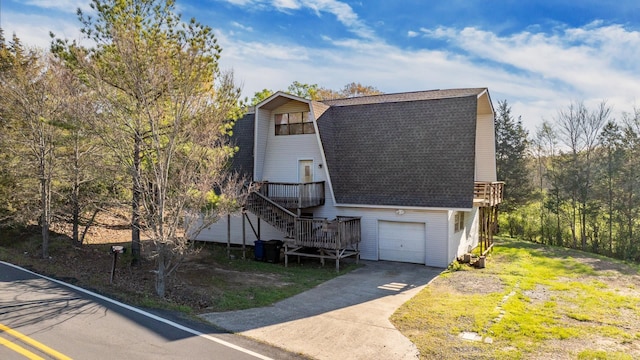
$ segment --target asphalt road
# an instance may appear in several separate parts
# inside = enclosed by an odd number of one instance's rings
[[[44,277],[0,261],[0,359],[139,359],[299,359],[299,356],[238,336],[222,332],[204,324],[176,318],[170,320],[170,314],[154,314],[126,305],[62,282]]]

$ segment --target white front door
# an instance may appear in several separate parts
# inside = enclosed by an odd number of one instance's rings
[[[313,182],[313,160],[299,160],[299,182],[302,183],[306,183]]]

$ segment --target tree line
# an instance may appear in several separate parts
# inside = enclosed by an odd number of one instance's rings
[[[507,101],[501,101],[496,108],[496,145],[498,178],[506,182],[501,230],[513,236],[521,236],[528,240],[549,244],[574,248],[627,260],[640,261],[640,225],[637,220],[640,210],[640,109],[622,113],[621,119],[614,119],[612,108],[604,101],[590,108],[582,102],[574,102],[559,110],[552,120],[543,122],[532,136],[524,129],[520,118],[514,119]]]
[[[54,36],[50,52],[27,48],[15,34],[9,42],[0,30],[0,153],[0,225],[6,227],[37,223],[42,233],[42,257],[48,258],[50,226],[54,222],[70,221],[73,225],[72,237],[76,245],[82,245],[85,231],[99,212],[128,202],[131,210],[132,250],[134,264],[141,259],[141,233],[152,241],[153,258],[156,264],[156,292],[164,296],[166,280],[192,248],[189,238],[214,222],[223,214],[237,211],[247,190],[239,177],[228,170],[228,163],[236,149],[228,142],[235,120],[242,115],[245,108],[232,74],[217,68],[221,50],[210,27],[202,25],[194,19],[184,22],[176,12],[174,1],[136,0],[93,0],[91,5],[96,15],[88,16],[78,11],[83,33],[93,46],[87,47]]]

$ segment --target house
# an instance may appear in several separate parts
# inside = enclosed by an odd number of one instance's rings
[[[496,180],[494,111],[487,88],[469,88],[401,93],[322,101],[314,101],[279,92],[258,104],[255,110],[237,121],[233,138],[240,150],[233,159],[233,168],[262,184],[256,196],[248,201],[246,216],[232,216],[201,232],[197,240],[252,244],[256,238],[285,240],[290,254],[308,246],[331,250],[319,254],[340,257],[354,254],[368,260],[386,260],[424,264],[428,266],[445,267],[458,257],[480,245],[485,249],[491,244],[491,231],[502,196],[502,184]]]

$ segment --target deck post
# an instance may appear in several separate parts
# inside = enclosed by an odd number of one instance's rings
[[[246,231],[245,227],[246,217],[246,211],[247,210],[243,209],[242,214],[242,242],[243,240],[242,247],[243,254],[242,257],[244,261],[246,258]]]
[[[338,219],[336,219],[337,223],[337,237],[335,242],[336,260],[336,272],[339,273],[339,265],[341,253],[340,255],[339,253],[341,247],[342,237],[341,227],[342,229],[342,221]]]
[[[285,261],[285,267],[288,267],[288,246],[286,242],[285,243],[284,247]]]
[[[231,236],[231,225],[230,227],[231,215],[229,214],[227,214],[227,255],[228,259],[230,256],[230,252]]]

